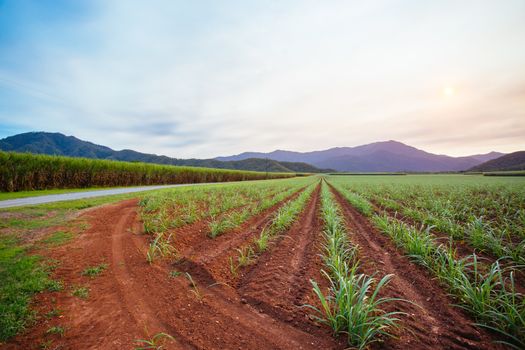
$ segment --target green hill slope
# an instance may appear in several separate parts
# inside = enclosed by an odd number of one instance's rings
[[[32,132],[16,135],[0,140],[0,151],[27,152],[37,154],[59,155],[63,156],[113,160],[185,166],[193,166],[214,168],[271,172],[305,172],[310,173],[331,172],[331,169],[320,169],[309,164],[300,162],[284,162],[268,159],[254,158],[231,161],[222,161],[214,159],[180,159],[128,150],[117,151],[107,147],[84,141],[72,136],[66,136],[60,133]]]
[[[517,151],[486,162],[471,168],[469,171],[479,171],[483,172],[496,171],[508,171],[525,170],[525,151]]]

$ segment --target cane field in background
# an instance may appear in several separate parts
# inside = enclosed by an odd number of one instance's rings
[[[26,153],[0,152],[0,191],[5,192],[70,188],[108,187],[192,183],[220,182],[254,180],[293,177],[294,173],[280,173],[244,171],[153,164],[149,163],[129,162],[43,155],[35,155]]]

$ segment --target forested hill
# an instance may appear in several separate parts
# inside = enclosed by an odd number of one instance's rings
[[[117,151],[105,146],[99,145],[70,136],[66,136],[60,133],[36,132],[29,132],[8,137],[0,141],[0,150],[6,151],[25,152],[40,154],[57,155],[88,158],[151,163],[173,165],[207,167],[214,168],[259,171],[278,172],[303,172],[312,173],[323,172],[323,170],[303,162],[287,162],[258,158],[253,158],[231,161],[222,161],[214,159],[181,159],[138,152],[133,150],[123,150]],[[325,169],[326,173],[333,170]]]
[[[495,171],[506,171],[525,170],[525,151],[512,152],[514,153],[507,154],[495,159],[493,159],[471,168],[469,171],[480,171],[484,172]]]

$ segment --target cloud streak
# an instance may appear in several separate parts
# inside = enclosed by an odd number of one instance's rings
[[[492,150],[509,151],[525,148],[524,84],[525,80],[525,22],[520,14],[525,12],[525,5],[520,1],[500,3],[484,1],[474,3],[449,1],[432,4],[403,1],[382,1],[358,2],[336,1],[233,2],[139,1],[98,1],[81,8],[67,7],[62,17],[35,1],[20,9],[13,5],[4,7],[6,38],[0,36],[0,51],[8,53],[0,58],[0,125],[16,125],[16,129],[59,131],[118,149],[126,148],[178,157],[211,157],[250,150],[269,151],[279,148],[305,151],[336,146],[348,146],[385,139],[397,139],[434,152],[458,155]],[[444,86],[453,86],[458,93],[447,98],[442,93]],[[0,136],[5,136],[14,129],[1,126]],[[20,17],[21,10],[33,15]]]

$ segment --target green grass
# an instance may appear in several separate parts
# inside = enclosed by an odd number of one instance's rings
[[[316,318],[331,327],[335,333],[343,333],[347,335],[348,344],[359,349],[366,349],[370,343],[379,341],[381,336],[391,337],[390,329],[399,327],[397,316],[404,314],[400,312],[386,312],[382,310],[383,304],[391,302],[395,298],[378,298],[378,292],[391,281],[393,275],[385,275],[377,284],[374,277],[363,274],[359,274],[355,268],[350,268],[342,274],[338,270],[335,277],[326,273],[326,277],[330,282],[330,293],[326,296],[317,283],[312,281],[315,293],[321,302],[321,309],[312,308],[323,316]]]
[[[187,271],[185,274],[185,276],[188,280],[190,283],[191,289],[190,291],[196,296],[198,300],[202,300],[204,296],[201,292],[193,278]]]
[[[0,341],[4,341],[13,336],[29,325],[34,317],[34,313],[29,309],[29,304],[33,295],[44,290],[57,291],[63,288],[60,282],[49,279],[49,272],[53,266],[45,267],[42,258],[30,254],[34,248],[33,244],[24,243],[26,235],[32,232],[67,223],[68,214],[72,213],[76,210],[132,197],[119,195],[66,202],[50,203],[52,204],[7,209],[2,211],[15,217],[0,220],[0,227],[4,232],[0,236]],[[42,243],[49,247],[57,246],[65,243],[75,236],[70,232],[61,230],[55,232],[36,243]],[[80,297],[86,294],[81,290],[77,292]]]
[[[525,170],[517,170],[515,171],[502,171],[484,172],[483,175],[486,176],[525,176]]]
[[[46,334],[51,334],[58,335],[62,337],[65,333],[65,331],[64,327],[60,326],[51,326],[46,332]]]
[[[378,208],[386,210],[391,214],[395,212],[419,225],[432,226],[435,232],[447,234],[454,240],[466,242],[478,251],[490,254],[497,258],[504,258],[518,264],[525,265],[525,177],[486,177],[479,175],[408,175],[400,177],[370,176],[354,177],[346,176],[330,177],[329,181],[339,190],[354,207],[367,216],[372,216],[374,209],[371,202]]]
[[[82,273],[83,276],[94,277],[98,276],[100,274],[105,270],[107,269],[108,265],[105,263],[104,263],[99,264],[99,265],[86,268]]]
[[[413,260],[427,268],[455,298],[457,306],[468,311],[477,325],[493,330],[505,336],[505,344],[515,348],[525,348],[525,298],[515,287],[515,270],[522,269],[525,261],[525,177],[489,177],[478,175],[408,175],[399,177],[369,176],[352,177],[348,176],[328,177],[330,182],[345,195],[346,199],[364,214],[370,216],[376,227],[384,233]],[[455,247],[456,241],[470,244],[473,254],[458,256]],[[450,235],[449,244],[441,244],[435,239],[437,233]],[[492,254],[493,259],[480,261],[474,250]],[[355,198],[365,207],[369,206],[374,210],[366,212],[360,207]],[[372,201],[376,204],[375,208],[370,205]]]
[[[274,218],[274,222],[278,224],[273,227],[272,234],[276,234],[287,228],[293,221],[308,199],[314,188],[312,184],[317,181],[316,177],[306,178],[280,179],[261,182],[248,182],[201,186],[194,188],[180,188],[148,194],[140,202],[142,219],[144,227],[144,232],[152,236],[146,258],[149,263],[153,263],[156,259],[176,254],[176,249],[173,245],[174,229],[189,224],[188,220],[183,219],[189,211],[192,217],[191,223],[198,219],[209,219],[207,234],[212,239],[233,229],[246,222],[249,218],[282,201],[296,192],[308,186],[298,197],[299,201],[289,201],[281,208],[278,218]]]
[[[106,190],[110,189],[121,188],[122,187],[91,187],[89,188],[63,189],[36,190],[32,191],[7,192],[0,192],[0,201],[5,200],[16,199],[21,198],[36,197],[50,195],[63,194],[67,193],[80,192],[94,191],[99,190]]]
[[[71,295],[77,297],[81,299],[87,299],[89,296],[89,289],[85,286],[74,286]]]
[[[175,270],[173,270],[169,272],[169,276],[174,278],[178,277],[182,275],[182,272]]]
[[[437,244],[427,229],[420,230],[386,216],[375,216],[373,221],[378,228],[386,234],[413,259],[430,270],[449,290],[456,299],[459,306],[472,314],[479,325],[496,331],[507,337],[507,344],[517,348],[525,348],[525,299],[515,288],[514,274],[513,267],[504,268],[498,260],[488,266],[482,266],[476,254],[474,254],[457,260],[454,249],[448,246]]]
[[[47,261],[35,255],[37,249],[51,249],[74,238],[74,234],[67,230],[60,230],[39,240],[34,240],[32,234],[40,230],[56,226],[70,226],[68,220],[76,211],[96,206],[132,198],[142,198],[169,193],[170,197],[177,198],[179,193],[186,191],[190,191],[192,187],[182,187],[173,189],[162,189],[139,193],[125,194],[44,204],[40,205],[11,208],[0,210],[2,217],[0,221],[0,341],[4,341],[18,333],[31,323],[35,316],[29,307],[30,301],[34,294],[45,290],[56,291],[64,289],[62,283],[58,281],[52,281],[49,277],[49,272],[61,262],[58,261]],[[232,193],[238,184],[233,183],[218,184],[199,186],[199,191],[208,188],[217,188],[219,192],[226,188],[232,187]],[[247,181],[241,183],[248,188],[260,186],[273,186],[273,181]],[[73,295],[82,298],[88,297],[89,291],[85,286],[79,286],[72,291]],[[152,254],[166,254],[168,248],[157,244],[152,246]],[[99,265],[86,272],[88,276],[95,275],[102,271]],[[297,181],[311,181],[305,178]],[[275,181],[296,181],[292,179]]]
[[[261,253],[265,251],[268,247],[270,239],[270,237],[267,233],[266,230],[266,226],[261,232],[259,236],[254,242],[258,252]]]
[[[45,290],[50,284],[47,271],[39,257],[27,255],[27,249],[19,244],[18,240],[13,237],[0,237],[0,341],[4,341],[10,337],[16,334],[32,322],[34,315],[29,306],[31,298],[34,294]]]
[[[56,226],[69,226],[69,218],[78,210],[132,198],[142,198],[154,196],[160,196],[164,193],[169,193],[171,198],[177,198],[179,193],[192,190],[186,186],[174,189],[165,189],[150,191],[146,193],[134,193],[52,203],[35,206],[29,206],[5,209],[0,211],[0,215],[6,215],[0,222],[0,341],[4,341],[13,336],[29,325],[35,316],[29,307],[30,301],[34,294],[45,290],[56,291],[64,289],[62,283],[58,281],[52,281],[49,277],[49,273],[58,262],[50,261],[44,264],[44,260],[35,255],[35,249],[50,249],[74,239],[74,235],[68,229],[57,231],[37,241],[27,240],[32,232]],[[165,240],[158,240],[156,244],[152,244],[151,255],[165,255],[172,251]],[[219,193],[223,189],[231,188],[230,192],[235,193],[238,184],[232,183],[211,185],[199,186],[198,191],[204,190],[208,188],[216,188]],[[274,186],[274,182],[258,181],[241,182],[247,188],[260,188]],[[84,286],[77,286],[71,292],[75,297],[86,298],[90,295],[88,288]],[[104,270],[101,265],[88,268],[84,271],[87,276],[95,276]],[[274,180],[279,181],[299,181],[299,183],[308,183],[312,180],[304,178],[297,180]],[[216,202],[221,203],[221,197],[216,197]]]
[[[74,234],[70,232],[64,231],[57,231],[42,240],[42,242],[48,245],[57,246],[61,245],[71,240],[74,236]]]
[[[249,247],[244,247],[240,249],[237,249],[238,253],[239,253],[238,258],[238,267],[243,267],[249,265],[253,260],[253,258],[255,254],[252,248],[248,246]]]
[[[49,280],[48,287],[47,285],[47,290],[52,291],[50,292],[55,292],[63,290],[64,286],[62,281],[54,280]]]
[[[61,315],[62,315],[62,310],[55,308],[51,310],[44,315],[45,317],[45,318],[49,319],[57,317]]]
[[[50,217],[46,216],[46,211],[42,210],[29,210],[25,211],[18,211],[18,213],[23,214],[19,217],[7,218],[3,219],[0,223],[0,229],[9,228],[19,229],[24,230],[35,230],[57,225],[63,222],[64,218],[60,215],[54,215]],[[60,212],[55,214],[61,214]]]
[[[139,346],[134,349],[137,350],[161,350],[165,349],[165,341],[172,341],[175,339],[171,335],[164,333],[158,333],[150,339],[139,339],[134,342]]]
[[[168,237],[164,237],[165,233],[157,233],[150,243],[147,253],[147,260],[151,265],[157,257],[161,257],[172,256],[176,254],[176,250],[172,245],[171,240],[172,234],[166,235]]]

